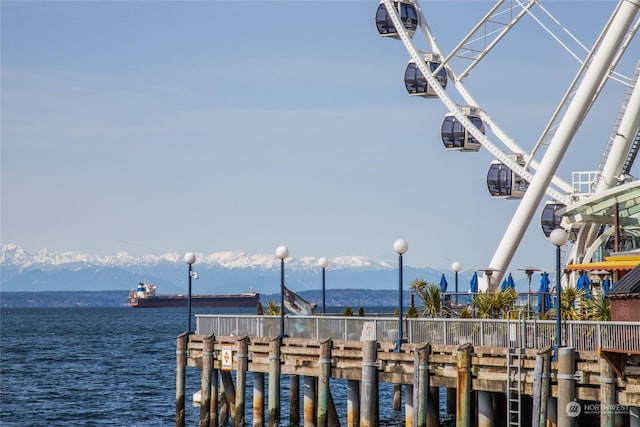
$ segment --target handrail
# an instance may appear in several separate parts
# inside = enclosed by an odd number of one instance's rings
[[[528,320],[440,318],[405,318],[403,328],[406,332],[405,340],[412,343],[428,342],[432,344],[449,345],[459,345],[467,342],[477,346],[538,349],[556,344],[556,324],[554,320]],[[359,341],[365,324],[374,331],[376,340],[381,342],[397,340],[398,319],[394,317],[360,317],[323,315],[325,316],[285,316],[285,334],[293,338],[321,339],[330,337],[337,340]],[[564,321],[562,325],[562,344],[573,347],[579,351],[595,351],[602,349],[640,353],[640,322],[620,322]],[[196,316],[196,334],[206,334],[266,337],[278,336],[280,332],[279,316],[261,315],[223,315],[201,314]]]

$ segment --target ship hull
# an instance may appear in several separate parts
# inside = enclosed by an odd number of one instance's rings
[[[259,302],[260,294],[252,294],[248,295],[193,295],[191,298],[191,307],[235,307],[242,308],[244,307],[255,308]],[[172,295],[170,296],[157,296],[142,298],[129,298],[128,305],[135,308],[152,308],[175,307],[188,307],[188,296],[182,295]]]

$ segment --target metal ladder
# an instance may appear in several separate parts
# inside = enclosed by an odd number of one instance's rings
[[[520,426],[522,417],[522,356],[526,348],[526,330],[525,332],[526,324],[525,320],[526,312],[522,311],[518,311],[518,316],[517,323],[512,323],[510,314],[508,315],[509,319],[509,330],[512,326],[516,326],[520,329],[516,331],[516,339],[509,342],[516,345],[510,345],[507,356],[507,390],[506,394],[507,402],[507,426]]]

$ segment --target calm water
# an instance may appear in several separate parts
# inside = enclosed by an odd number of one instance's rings
[[[175,425],[175,349],[176,337],[187,328],[186,309],[155,309],[141,310],[124,308],[15,308],[1,310],[0,393],[0,423],[3,427],[32,425],[39,426],[121,426]],[[381,425],[400,425],[404,414],[391,410],[392,386],[380,384],[380,409]],[[187,425],[198,426],[199,409],[190,404],[191,394],[200,388],[200,369],[187,368]],[[346,381],[332,380],[331,389],[340,417],[346,414]],[[288,425],[288,379],[284,380],[282,390],[283,425]],[[251,402],[251,384],[247,386],[248,413]],[[250,373],[247,378],[250,384],[252,377]]]

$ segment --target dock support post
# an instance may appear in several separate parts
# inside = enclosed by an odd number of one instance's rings
[[[576,393],[575,386],[575,349],[571,347],[560,347],[558,350],[558,372],[557,376],[558,382],[557,417],[557,423],[558,427],[570,427],[574,426],[575,416],[572,416],[570,403],[574,402]]]
[[[360,382],[356,380],[347,380],[347,427],[358,427],[360,418]]]
[[[289,398],[290,407],[289,424],[294,425],[300,425],[300,379],[298,375],[290,375]]]
[[[541,411],[541,390],[543,365],[544,361],[542,356],[537,353],[534,364],[533,379],[533,394],[532,413],[531,423],[532,427],[537,427],[540,425]]]
[[[317,423],[317,427],[327,427],[328,423],[329,388],[329,380],[331,373],[331,350],[332,342],[330,338],[320,341],[320,350],[318,384],[318,400]]]
[[[418,401],[414,408],[416,412],[415,418],[417,427],[427,427],[428,409],[431,404],[430,382],[429,375],[428,355],[430,351],[430,345],[426,343],[416,346],[414,353],[414,386],[418,389],[413,391],[418,394],[413,399]]]
[[[276,337],[271,339],[269,345],[270,349],[269,358],[269,380],[268,403],[268,427],[277,427],[280,423],[280,349],[281,337]]]
[[[493,427],[494,425],[495,415],[493,411],[493,393],[485,391],[477,391],[478,419],[478,427]]]
[[[616,395],[617,375],[607,360],[603,358],[600,358],[600,367],[601,371],[600,378],[600,427],[615,427],[615,411],[610,409],[616,406],[617,400]]]
[[[236,386],[235,405],[234,427],[243,427],[244,425],[245,404],[246,390],[246,379],[248,367],[248,346],[249,338],[245,336],[237,339],[237,344]]]
[[[414,420],[416,420],[417,404],[415,399],[414,390],[417,394],[417,387],[414,389],[414,384],[405,384],[405,426],[411,427],[414,426]]]
[[[378,423],[377,411],[378,399],[378,384],[377,365],[376,361],[377,357],[377,341],[363,341],[362,378],[361,407],[361,414],[360,427],[377,427]]]
[[[210,414],[210,427],[219,427],[219,417],[218,413],[219,405],[219,395],[220,391],[219,384],[219,374],[218,369],[215,368],[215,360],[212,365],[211,386]]]
[[[200,404],[199,427],[210,427],[211,415],[211,383],[213,367],[213,360],[214,344],[213,335],[210,335],[203,338],[202,368],[201,381],[201,397]]]
[[[542,356],[542,370],[540,388],[540,401],[539,422],[538,427],[546,427],[548,418],[549,408],[549,402],[551,394],[551,346],[546,347],[537,354]]]
[[[629,427],[640,427],[640,407],[636,406],[628,406],[629,412]]]
[[[401,403],[402,399],[401,397],[402,389],[402,385],[400,384],[394,384],[393,387],[393,401],[392,405],[393,409],[399,411],[401,408]]]
[[[458,347],[457,352],[457,392],[456,427],[470,427],[471,423],[471,363],[472,344],[466,343]]]
[[[456,413],[456,389],[452,388],[447,388],[446,391],[446,397],[447,403],[446,401],[447,413],[448,415],[452,415]]]
[[[254,372],[253,375],[253,427],[264,427],[264,390],[265,378],[264,373],[258,372]]]
[[[316,418],[317,392],[317,378],[312,376],[304,376],[304,406],[303,410],[304,414],[304,418],[303,423],[304,427],[315,427]]]
[[[223,386],[223,391],[227,408],[226,414],[223,418],[223,425],[227,425],[228,416],[235,417],[235,407],[236,403],[235,388],[232,376],[230,371],[222,370],[220,374]],[[232,422],[233,425],[233,419]]]
[[[186,369],[187,347],[188,334],[182,333],[177,337],[176,354],[176,427],[185,427],[185,387]]]

